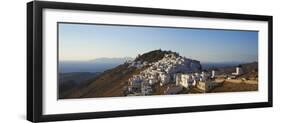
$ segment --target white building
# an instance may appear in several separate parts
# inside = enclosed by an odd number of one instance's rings
[[[193,74],[195,75],[195,79],[196,81],[200,81],[201,75],[198,73]]]
[[[156,79],[149,79],[148,81],[150,85],[153,85],[158,82],[157,81]]]
[[[219,87],[219,83],[208,81],[203,81],[205,82],[199,81],[197,85],[197,89],[198,88],[203,91],[206,92],[211,90],[217,87],[218,85]]]
[[[189,88],[191,86],[196,85],[196,81],[194,76],[193,78],[193,75],[187,74],[182,74],[180,73],[176,75],[176,85],[181,86],[187,88]]]
[[[243,74],[243,71],[241,66],[237,66],[239,67],[236,67],[236,72],[234,73],[231,74],[233,75],[239,75]]]
[[[201,74],[200,82],[201,81],[205,81],[209,79],[210,77],[211,76],[207,73],[203,71]]]
[[[160,84],[162,86],[170,82],[171,80],[171,79],[170,75],[169,75],[162,73],[163,74],[159,74]]]
[[[216,71],[214,70],[212,70],[212,73],[211,78],[215,78],[216,74]]]

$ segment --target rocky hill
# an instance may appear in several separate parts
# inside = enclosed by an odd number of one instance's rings
[[[161,76],[159,80],[160,81],[162,80],[161,77],[172,77],[173,73],[182,72],[190,72],[201,71],[201,65],[199,61],[194,60],[183,57],[178,54],[178,53],[170,51],[154,50],[155,51],[148,52],[138,56],[132,61],[128,61],[112,69],[107,70],[95,78],[86,82],[86,84],[80,86],[72,89],[70,93],[60,98],[81,98],[104,97],[108,97],[125,96],[124,92],[127,88],[128,84],[128,81],[136,76],[142,76],[143,79],[146,79],[145,76],[151,74]]]

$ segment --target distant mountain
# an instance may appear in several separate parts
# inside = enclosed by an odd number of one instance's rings
[[[178,53],[170,51],[155,50],[138,56],[133,60],[129,62],[126,62],[114,68],[105,71],[98,76],[93,80],[88,82],[85,86],[74,89],[70,94],[61,98],[82,98],[103,97],[107,97],[124,96],[124,89],[128,84],[128,80],[135,75],[141,75],[145,73],[149,73],[150,70],[158,72],[166,76],[169,76],[177,72],[192,72],[201,70],[201,66],[200,61],[190,59],[180,56]],[[105,61],[109,59],[99,59],[95,61]],[[113,60],[108,60],[111,61]]]
[[[107,63],[114,64],[112,63],[122,64],[127,61],[130,61],[134,59],[130,57],[115,58],[107,58],[103,57],[105,58],[97,58],[89,61],[91,62],[94,63],[92,62],[97,63]]]

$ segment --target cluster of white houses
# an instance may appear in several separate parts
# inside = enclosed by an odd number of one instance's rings
[[[195,87],[199,89],[203,92],[206,92],[220,85],[220,83],[213,81],[216,76],[216,71],[212,70],[211,72],[201,71],[201,65],[199,61],[188,59],[172,53],[165,55],[163,59],[153,63],[141,62],[139,61],[130,63],[129,67],[134,67],[141,68],[145,66],[150,66],[144,70],[137,75],[133,75],[128,81],[128,88],[127,90],[129,94],[127,95],[150,95],[154,92],[153,87],[155,84],[159,84],[161,86],[168,84],[171,86],[168,86],[164,93],[167,94],[174,94],[178,93],[184,89],[190,89],[191,87]],[[241,75],[243,72],[241,67],[237,67],[235,73],[232,73],[232,77],[233,76]]]
[[[128,81],[128,89],[129,95],[149,95],[153,93],[153,88],[151,87],[156,84],[160,84],[160,86],[166,85],[167,84],[171,84],[175,86],[168,87],[166,91],[164,92],[167,94],[175,94],[182,90],[183,88],[187,89],[191,87],[196,86],[200,89],[204,90],[204,91],[209,88],[212,88],[216,83],[211,82],[211,77],[212,79],[215,75],[215,71],[214,70],[211,74],[206,72],[201,72],[201,66],[199,61],[188,59],[184,57],[179,56],[173,53],[169,54],[166,54],[163,59],[160,60],[154,63],[150,64],[145,63],[145,65],[141,65],[141,62],[132,62],[130,68],[133,64],[135,68],[136,67],[148,65],[150,66],[139,74],[132,76]]]

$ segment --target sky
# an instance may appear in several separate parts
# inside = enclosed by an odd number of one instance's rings
[[[170,50],[178,53],[182,56],[204,62],[214,62],[218,63],[223,62],[250,62],[257,61],[258,57],[258,31],[226,30],[204,29],[179,28],[169,27],[150,27],[110,25],[84,24],[59,23],[58,36],[59,34],[59,61],[86,61],[98,58],[111,58],[130,57],[135,58],[138,54],[142,54],[150,51],[159,49],[164,50]]]

